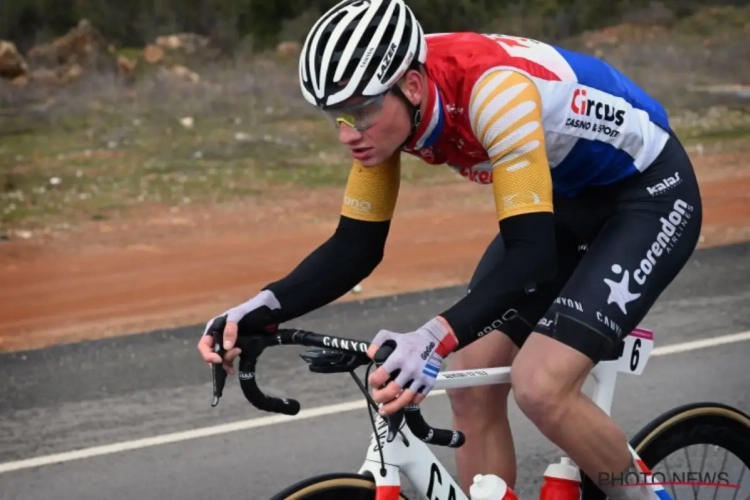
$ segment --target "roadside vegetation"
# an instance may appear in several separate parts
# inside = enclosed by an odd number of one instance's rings
[[[350,167],[346,154],[337,144],[334,129],[301,99],[296,73],[299,33],[306,30],[312,18],[309,10],[280,24],[275,38],[256,34],[250,43],[233,30],[232,41],[188,32],[153,36],[137,46],[132,44],[136,35],[103,28],[114,22],[107,17],[100,26],[93,19],[69,25],[61,36],[30,45],[27,39],[0,46],[0,186],[0,237],[9,238],[21,231],[74,224],[81,219],[102,220],[136,205],[173,206],[227,202],[248,197],[268,196],[300,185],[310,188],[343,185]],[[649,22],[636,18],[644,9],[631,11],[630,20],[595,31],[582,29],[596,23],[579,21],[577,31],[559,29],[562,10],[538,16],[536,26],[527,17],[512,34],[534,35],[547,26],[558,26],[559,40],[552,41],[602,57],[614,63],[668,106],[676,130],[692,149],[750,149],[750,85],[750,53],[750,8],[726,6],[679,14],[651,6]],[[462,181],[445,166],[429,166],[408,158],[404,170],[404,183],[446,183]],[[492,26],[503,28],[501,19]]]

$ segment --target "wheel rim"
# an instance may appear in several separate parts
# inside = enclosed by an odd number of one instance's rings
[[[747,416],[724,407],[697,407],[668,419],[641,439],[636,451],[651,467],[654,481],[660,483],[673,500],[693,499],[698,500],[750,500],[750,422]]]
[[[375,498],[375,485],[370,481],[362,479],[348,478],[337,478],[327,480],[311,485],[300,490],[287,497],[286,500],[346,500],[350,499],[355,500],[371,500]]]
[[[673,500],[693,499],[698,500],[750,500],[750,475],[747,471],[748,467],[737,455],[719,446],[705,443],[685,447],[670,454],[651,469],[656,482],[660,482]]]
[[[376,495],[376,487],[373,481],[369,479],[346,477],[335,477],[327,479],[323,479],[304,486],[291,493],[283,497],[284,500],[374,500]],[[398,500],[408,500],[402,493]]]

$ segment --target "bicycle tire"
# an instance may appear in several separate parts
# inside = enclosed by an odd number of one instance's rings
[[[646,425],[631,439],[630,444],[649,469],[653,468],[664,458],[685,447],[698,444],[708,444],[722,447],[737,456],[746,467],[750,468],[750,416],[735,408],[724,404],[711,402],[700,402],[679,406],[660,415]],[[591,479],[584,475],[582,485],[582,500],[606,500],[606,496]]]
[[[376,488],[374,480],[369,476],[351,473],[331,473],[310,477],[293,484],[275,495],[270,500],[375,500]],[[410,500],[401,493],[397,500]]]

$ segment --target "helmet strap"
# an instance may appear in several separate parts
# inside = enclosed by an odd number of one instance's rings
[[[406,145],[410,143],[414,136],[419,125],[420,125],[422,117],[421,111],[419,106],[412,103],[403,92],[398,85],[394,85],[392,88],[393,93],[403,101],[409,110],[411,121],[411,129],[407,137],[398,149],[402,150]]]

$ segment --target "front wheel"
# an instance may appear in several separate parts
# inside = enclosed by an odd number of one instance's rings
[[[372,478],[361,474],[345,473],[333,473],[313,477],[305,479],[287,488],[273,496],[270,500],[376,500],[376,485]],[[400,494],[395,500],[409,500],[404,495]]]
[[[631,445],[649,469],[653,470],[660,462],[672,454],[681,450],[685,452],[688,447],[696,445],[703,445],[721,448],[735,456],[746,468],[750,468],[750,417],[739,410],[719,403],[694,403],[678,407],[666,412],[653,420],[632,438]],[[582,496],[582,500],[605,500],[606,496],[589,477],[584,476]],[[671,497],[675,499],[673,490]]]

